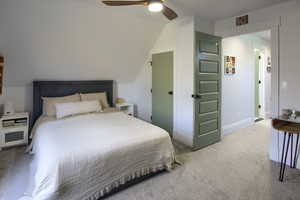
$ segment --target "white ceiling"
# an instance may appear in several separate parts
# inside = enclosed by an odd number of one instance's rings
[[[188,10],[193,13],[200,17],[211,20],[217,20],[230,17],[236,16],[257,9],[266,7],[280,3],[286,2],[290,0],[165,0],[173,3],[182,8]]]

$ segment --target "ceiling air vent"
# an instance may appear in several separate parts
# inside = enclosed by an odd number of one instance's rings
[[[236,26],[241,26],[249,23],[249,19],[248,15],[244,15],[244,16],[237,17],[236,20]]]

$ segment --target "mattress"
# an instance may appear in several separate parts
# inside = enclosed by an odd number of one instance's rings
[[[175,159],[173,146],[169,134],[160,128],[143,121],[120,112],[114,112],[112,113],[97,113],[77,116],[61,120],[45,119],[40,119],[39,124],[36,128],[32,148],[32,152],[34,155],[33,165],[36,170],[34,174],[34,187],[32,193],[26,198],[33,200],[95,200],[128,181],[147,174],[166,169],[170,171]]]

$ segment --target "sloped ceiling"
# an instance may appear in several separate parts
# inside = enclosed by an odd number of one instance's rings
[[[6,70],[5,85],[19,85],[30,84],[33,79],[58,79],[62,80],[87,79],[113,79],[122,82],[130,82],[134,80],[147,58],[150,50],[164,25],[169,22],[160,14],[152,14],[148,12],[146,7],[106,7],[98,0],[1,0],[0,5],[0,22],[1,26],[0,41],[2,41],[0,48],[0,53],[4,54],[6,61]]]
[[[11,86],[30,84],[33,79],[51,80],[56,79],[64,80],[85,79],[111,79],[126,83],[134,81],[138,75],[139,71],[146,61],[149,53],[162,29],[169,21],[160,13],[149,13],[146,7],[139,6],[121,7],[108,7],[102,4],[100,0],[0,0],[0,54],[4,55],[6,60],[5,77],[5,84]],[[170,0],[166,0],[167,4],[178,12],[179,16],[196,14],[201,17],[214,20],[219,18],[232,16],[249,10],[274,4],[285,0]]]
[[[253,10],[262,8],[289,1],[290,0],[171,0],[182,8],[189,10],[198,16],[210,20],[217,20],[227,18],[246,13]]]

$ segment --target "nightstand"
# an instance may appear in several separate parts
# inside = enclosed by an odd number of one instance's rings
[[[27,113],[15,113],[17,114],[7,115],[3,115],[0,119],[0,151],[2,148],[20,145],[27,145],[28,143],[28,136],[29,118],[29,114]]]
[[[134,112],[135,114],[134,110],[135,112],[134,108],[134,104],[127,103],[124,103],[120,104],[116,104],[116,107],[121,111],[131,116],[134,116],[135,115]]]

